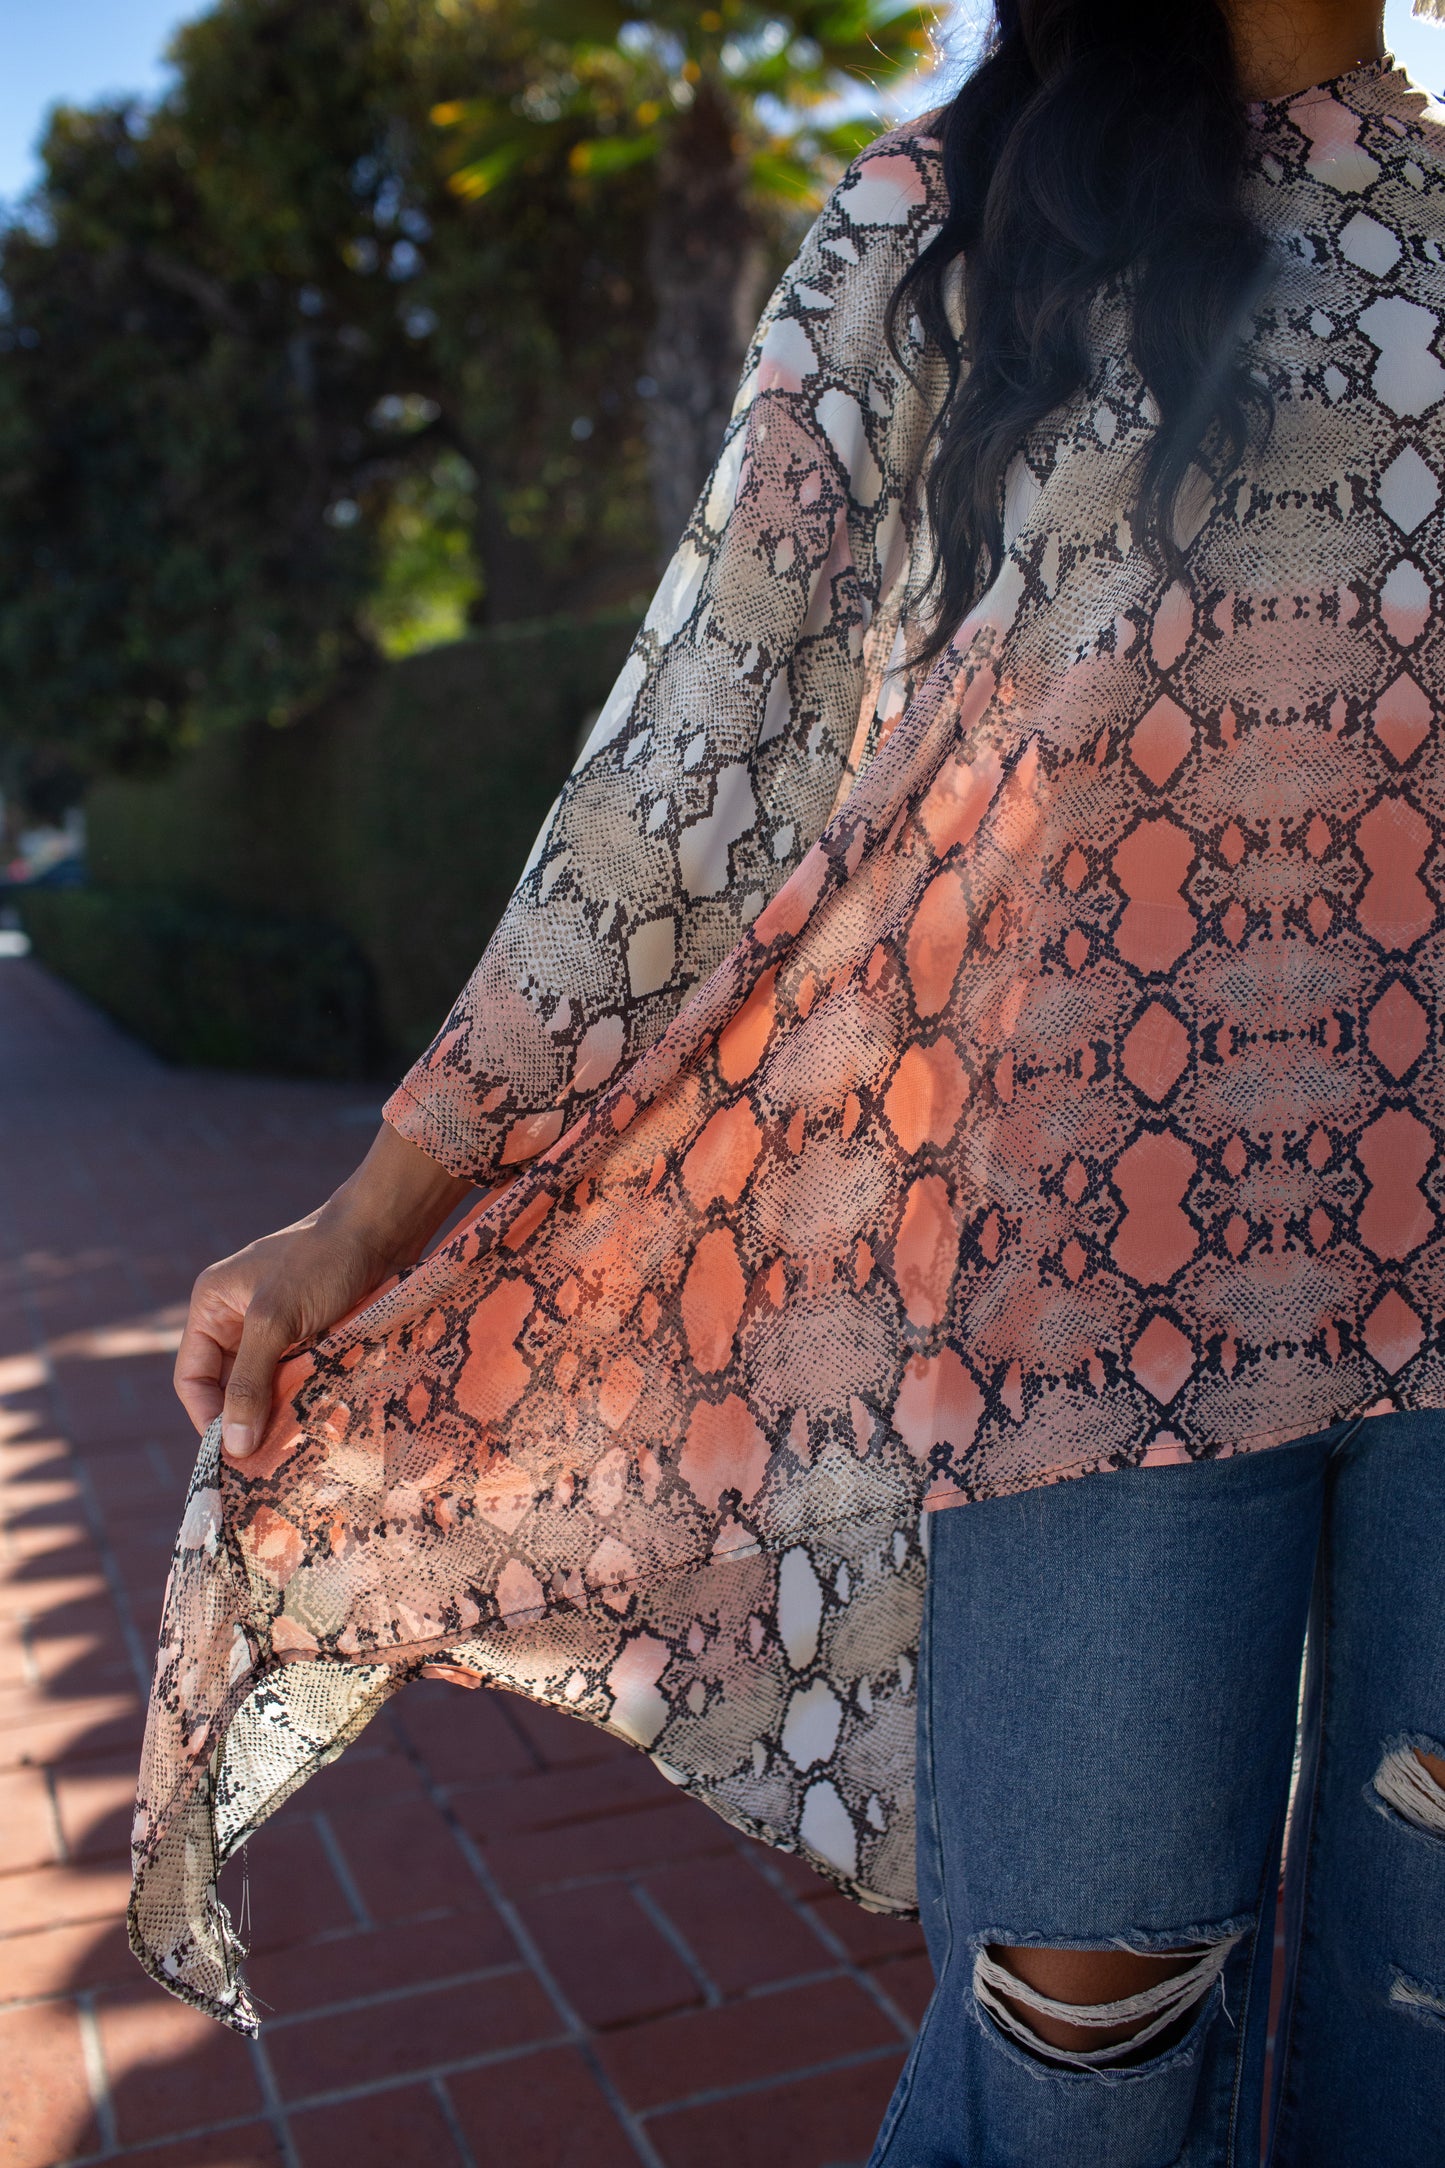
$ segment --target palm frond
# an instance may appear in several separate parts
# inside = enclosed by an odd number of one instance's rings
[[[574,144],[569,153],[569,165],[574,173],[593,177],[605,177],[645,162],[656,155],[660,146],[660,138],[656,130],[632,136],[617,135],[585,139]]]
[[[754,152],[748,163],[750,182],[757,195],[818,208],[824,199],[825,189],[814,166],[785,150],[768,148]]]
[[[519,138],[498,145],[489,151],[459,167],[450,177],[450,186],[455,193],[468,200],[480,200],[514,173],[525,155],[525,146]]]

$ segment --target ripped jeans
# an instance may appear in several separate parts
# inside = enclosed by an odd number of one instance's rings
[[[1445,2158],[1445,1791],[1418,1755],[1445,1756],[1445,1414],[1372,1416],[1289,1445],[1218,1461],[1122,1471],[931,1515],[928,1603],[920,1668],[919,1865],[924,1922],[937,1985],[869,2168],[1251,2168],[1260,2163],[1276,1903],[1306,1625],[1309,1631],[1300,1767],[1285,1870],[1286,1972],[1270,2103],[1270,2168],[1437,2168]],[[1036,1950],[1175,1952],[1173,1973],[1131,1995],[1069,2003],[1026,1987],[1008,1957]],[[1105,2046],[1050,2047],[1034,2029],[1065,2018],[1078,2041],[1095,2025]]]

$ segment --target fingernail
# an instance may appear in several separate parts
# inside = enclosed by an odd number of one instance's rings
[[[254,1439],[252,1431],[248,1425],[237,1423],[223,1423],[222,1438],[223,1448],[227,1455],[235,1459],[247,1458],[254,1450]]]

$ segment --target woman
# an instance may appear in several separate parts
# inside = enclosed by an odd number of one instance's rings
[[[1439,943],[1445,791],[1437,729],[1445,444],[1445,132],[1387,56],[1371,0],[1180,0],[1167,19],[1131,0],[1000,0],[990,54],[950,108],[882,138],[835,190],[762,320],[720,460],[626,667],[468,989],[393,1098],[367,1160],[320,1211],[201,1275],[176,1370],[205,1442],[172,1577],[143,1775],[132,1939],[156,1977],[245,2030],[253,2024],[213,1886],[217,1862],[415,1673],[498,1681],[610,1726],[743,1828],[803,1852],[865,1903],[910,1910],[917,1880],[938,1986],[874,2162],[1139,2168],[1257,2158],[1274,1914],[1307,1613],[1311,1667],[1286,1879],[1288,1970],[1270,2120],[1283,2168],[1434,2163],[1445,2126],[1445,1277]],[[430,1256],[422,1249],[473,1186],[486,1194]]]

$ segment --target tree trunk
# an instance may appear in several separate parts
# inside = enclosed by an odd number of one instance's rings
[[[766,263],[763,244],[745,201],[745,164],[739,150],[736,117],[719,88],[704,77],[691,107],[673,124],[660,158],[658,196],[649,237],[649,271],[656,309],[646,365],[658,389],[649,403],[647,433],[660,556],[664,563],[674,549],[721,444],[748,341],[760,306]]]

